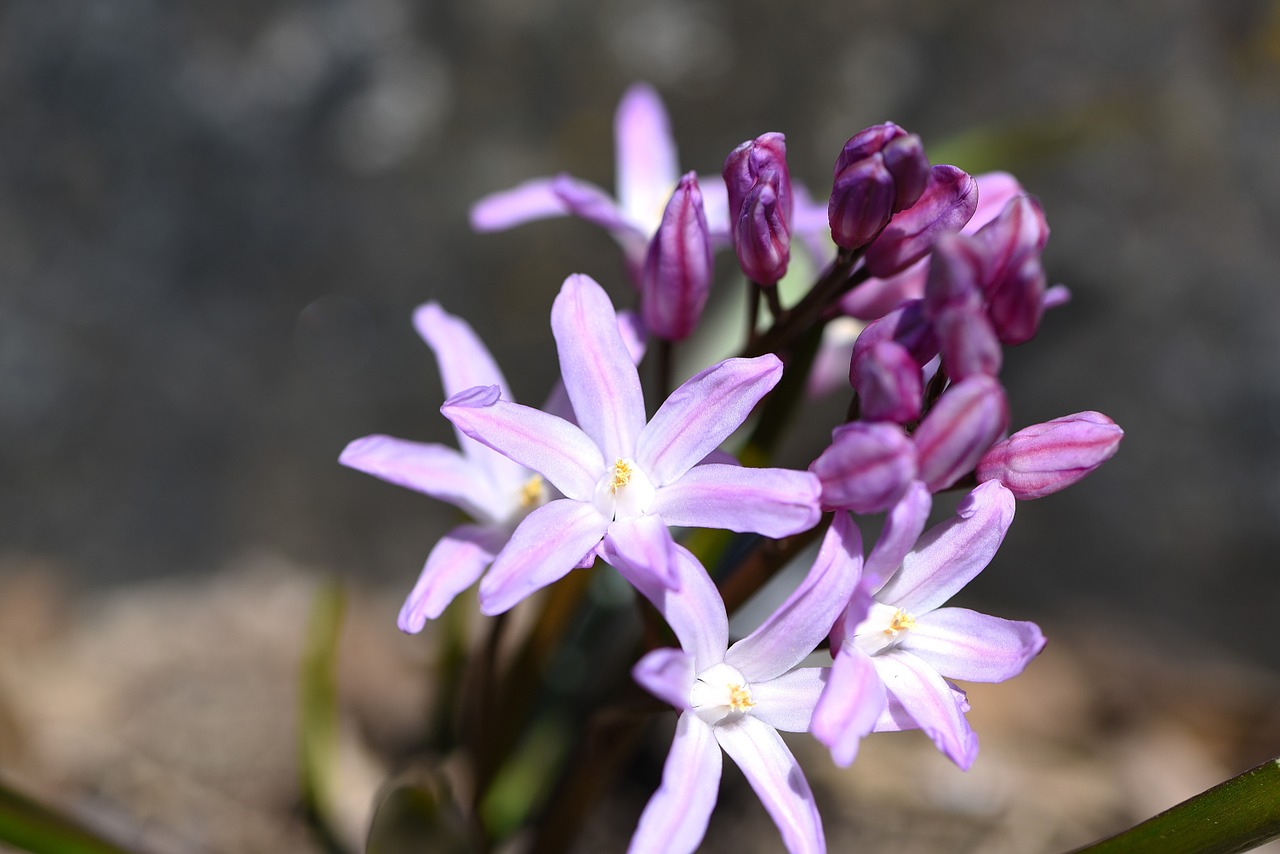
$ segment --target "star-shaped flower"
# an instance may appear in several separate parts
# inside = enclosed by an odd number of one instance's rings
[[[819,482],[812,473],[701,462],[743,422],[757,403],[781,379],[782,365],[774,355],[726,360],[694,376],[674,391],[647,423],[639,377],[619,333],[614,308],[602,288],[586,275],[568,277],[551,311],[564,385],[579,424],[507,400],[497,385],[473,388],[449,398],[441,410],[463,433],[543,476],[564,496],[532,511],[519,525],[480,585],[481,610],[489,614],[502,613],[536,590],[560,578],[602,544],[644,567],[666,586],[679,586],[668,525],[719,528],[781,538],[810,528],[818,519]]]

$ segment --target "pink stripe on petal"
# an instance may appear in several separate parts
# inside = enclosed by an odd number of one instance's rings
[[[534,592],[566,575],[601,540],[608,523],[591,505],[566,499],[560,499],[545,505],[528,515],[516,529],[508,543],[497,556],[489,572],[480,584],[480,610],[487,615],[503,613]]]
[[[788,536],[811,528],[819,519],[820,482],[811,473],[779,469],[707,464],[694,467],[676,482],[658,489],[654,509],[670,526],[720,528],[738,532],[754,532],[770,537]]]
[[[1011,493],[994,480],[977,486],[958,506],[957,515],[933,527],[922,536],[913,550],[904,558],[902,566],[875,595],[884,604],[904,609],[916,618],[944,604],[990,563],[1001,543],[1014,517],[1015,499]]]
[[[584,275],[573,275],[566,279],[554,303],[551,319],[565,385],[580,426],[598,445],[608,466],[618,458],[630,457],[635,453],[636,441],[645,423],[644,403],[638,374],[618,328],[617,318],[609,297],[595,281]]]
[[[917,542],[926,525],[932,504],[932,497],[924,483],[916,481],[909,487],[903,497],[890,509],[876,544],[868,556],[864,571],[867,576],[878,578],[881,582],[889,578],[898,568],[907,554]]]
[[[861,738],[873,731],[886,705],[886,691],[871,658],[850,644],[835,657],[828,679],[827,686],[813,712],[811,730],[815,737],[831,750],[834,762],[841,767],[848,767],[854,761]]]
[[[639,435],[636,448],[637,460],[658,487],[672,483],[714,450],[744,422],[755,406],[777,383],[782,375],[782,364],[773,354],[750,359],[728,359],[699,373],[685,382],[670,395]]]
[[[691,712],[685,712],[679,718],[674,739],[663,770],[662,783],[647,803],[628,848],[628,854],[692,854],[704,838],[709,820],[717,799],[723,759],[711,727]]]
[[[426,621],[438,618],[457,595],[471,586],[491,563],[506,539],[504,533],[473,525],[462,525],[448,532],[432,549],[417,582],[403,605],[398,618],[399,629],[410,634],[416,634],[424,628]]]
[[[740,768],[780,831],[787,850],[793,854],[808,854],[812,852],[825,852],[825,841],[820,816],[810,788],[797,761],[776,730],[759,720],[748,715],[733,723],[715,726],[713,730],[720,745]]]
[[[976,682],[1002,682],[1019,674],[1044,647],[1045,638],[1035,623],[1008,620],[960,608],[941,608],[920,616],[900,644],[900,648],[910,651],[947,678]]]
[[[625,519],[617,519],[610,523],[602,550],[605,555],[618,556],[637,572],[650,577],[657,583],[669,589],[678,589],[680,585],[675,556],[675,544],[663,520],[655,515],[646,515]]]
[[[902,708],[911,718],[934,742],[937,747],[962,769],[968,770],[978,753],[978,738],[968,724],[955,694],[945,680],[923,660],[898,649],[888,654],[876,656],[873,660],[889,694],[899,702]]]

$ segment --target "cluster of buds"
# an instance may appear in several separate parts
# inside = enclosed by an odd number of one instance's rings
[[[342,463],[455,504],[472,518],[437,544],[401,614],[401,629],[416,633],[478,579],[480,610],[497,615],[597,558],[615,568],[669,625],[681,648],[650,648],[633,664],[634,679],[681,714],[663,778],[632,839],[632,851],[692,851],[700,844],[714,805],[724,752],[740,766],[793,851],[824,851],[823,829],[802,771],[778,731],[809,731],[845,766],[871,731],[919,728],[959,767],[968,768],[978,753],[964,692],[949,680],[1000,682],[1019,673],[1045,644],[1038,627],[944,605],[993,559],[1013,519],[1017,500],[1042,497],[1075,483],[1115,453],[1123,432],[1103,414],[1085,412],[1026,428],[1006,438],[1010,407],[999,377],[1006,347],[1027,342],[1065,291],[1048,287],[1040,258],[1049,232],[1039,203],[1003,173],[974,177],[951,165],[930,165],[919,138],[888,122],[854,134],[839,154],[825,213],[790,176],[782,134],[768,132],[733,149],[718,180],[678,174],[666,114],[652,89],[635,87],[618,112],[618,198],[570,176],[536,179],[477,203],[472,222],[485,231],[556,214],[573,214],[603,226],[618,238],[638,289],[639,318],[616,309],[602,287],[584,274],[566,279],[550,311],[563,382],[542,410],[515,403],[493,359],[467,324],[432,303],[418,311],[417,326],[440,361],[447,399],[441,410],[458,432],[460,450],[377,435],[354,441],[341,456]],[[740,356],[711,365],[679,385],[648,418],[637,365],[648,335],[668,345],[697,333],[712,284],[714,249],[729,243],[755,292],[773,294],[773,326],[758,336],[753,322]],[[767,459],[780,422],[800,409],[802,382],[781,383],[784,372],[807,372],[822,328],[841,312],[867,321],[849,355],[849,415],[806,471],[742,465],[721,446],[756,412],[750,459]],[[727,612],[764,582],[758,566],[821,536],[821,547],[803,582],[754,633],[730,645]],[[753,573],[719,567],[726,586],[748,576],[753,587],[729,595],[716,584],[680,530],[710,527],[754,536]],[[819,282],[793,308],[782,307],[772,288],[788,270],[794,233],[810,245],[825,240],[830,261]],[[927,529],[935,493],[967,489],[955,513]],[[855,516],[885,513],[880,539],[865,554]],[[826,667],[799,666],[825,642],[832,658]]]

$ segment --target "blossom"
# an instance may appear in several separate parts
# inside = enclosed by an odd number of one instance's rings
[[[867,732],[920,728],[963,770],[971,766],[979,745],[965,717],[968,706],[963,692],[947,680],[999,682],[1016,676],[1044,646],[1044,638],[1036,624],[1002,619],[961,608],[941,607],[987,565],[1001,544],[1014,515],[1014,495],[994,480],[976,487],[959,505],[955,515],[920,536],[931,505],[924,485],[916,483],[890,513],[880,540],[863,567],[868,578],[883,578],[868,609],[856,600],[832,631],[832,648],[835,655],[828,683],[813,714],[812,733],[831,749],[836,763],[846,766],[853,760],[859,738]],[[883,705],[877,719],[868,714],[868,697],[877,695],[876,682],[883,686]]]
[[[580,424],[506,400],[498,386],[481,386],[453,395],[441,411],[465,434],[545,477],[565,497],[547,502],[522,520],[480,585],[481,610],[490,615],[503,612],[534,591],[557,580],[601,546],[646,567],[664,586],[679,586],[668,525],[720,528],[781,538],[807,529],[817,522],[820,485],[812,473],[701,462],[734,431],[781,378],[782,363],[771,354],[751,359],[729,359],[700,372],[674,391],[647,423],[639,377],[619,334],[613,306],[601,286],[585,275],[569,276],[554,303],[551,319],[565,388]]]
[[[812,793],[797,762],[778,732],[807,731],[829,669],[797,666],[819,643],[847,600],[867,600],[855,588],[860,575],[861,540],[846,514],[842,514],[827,532],[816,560],[805,580],[762,626],[729,647],[725,606],[707,573],[687,550],[676,546],[676,560],[682,564],[680,591],[664,590],[631,561],[619,555],[615,564],[666,617],[682,647],[652,650],[637,663],[632,674],[642,686],[680,711],[675,737],[663,771],[662,782],[646,806],[630,844],[629,852],[693,852],[702,840],[717,796],[724,750],[739,767],[779,829],[790,852],[820,852],[826,850],[821,822]]]
[[[646,84],[635,84],[626,91],[615,113],[616,199],[594,184],[566,174],[530,179],[512,188],[483,197],[471,209],[471,225],[478,231],[497,231],[546,217],[573,215],[607,229],[621,245],[634,278],[639,281],[650,241],[658,230],[667,202],[680,179],[675,142],[671,133],[668,115],[656,91]],[[720,180],[710,179],[702,182],[708,229],[717,240],[725,240],[728,232],[728,200]]]
[[[669,340],[680,340],[689,336],[697,326],[709,296],[713,270],[713,255],[702,195],[694,172],[682,177],[664,211],[661,223],[648,248],[641,280],[641,313],[647,329],[656,336]]]
[[[1021,500],[1031,500],[1059,491],[1079,481],[1115,454],[1124,431],[1108,417],[1098,412],[1084,411],[1027,427],[991,447],[978,463],[975,473],[979,481],[997,480]]]

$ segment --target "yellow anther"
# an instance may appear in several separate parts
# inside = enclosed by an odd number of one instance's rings
[[[613,476],[610,485],[611,492],[615,493],[630,482],[633,472],[631,465],[627,460],[618,458],[613,467]]]
[[[521,509],[527,510],[541,505],[545,497],[544,481],[541,475],[533,474],[520,489],[519,502]]]
[[[888,627],[884,630],[884,634],[891,636],[895,636],[902,632],[907,631],[913,628],[915,624],[915,619],[903,609],[897,609],[890,620]]]
[[[742,685],[728,685],[729,695],[728,706],[734,712],[745,712],[754,706],[749,689]]]

